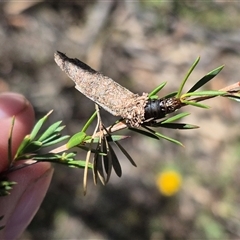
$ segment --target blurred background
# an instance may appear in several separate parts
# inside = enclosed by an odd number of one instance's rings
[[[167,81],[167,86],[159,93],[160,97],[177,89],[192,63],[200,55],[201,60],[185,86],[185,92],[199,79],[214,68],[224,64],[226,68],[205,88],[216,90],[239,81],[240,71],[240,3],[236,1],[173,1],[113,1],[18,1],[9,0],[0,3],[0,92],[12,91],[24,94],[34,106],[37,120],[54,108],[49,124],[61,119],[66,126],[66,134],[77,133],[94,111],[94,104],[74,88],[74,84],[60,69],[53,60],[54,51],[58,50],[73,58],[78,58],[136,93],[149,92],[162,82]],[[124,174],[120,179],[113,174],[107,186],[94,185],[90,175],[87,195],[83,197],[82,184],[83,170],[56,166],[53,180],[44,202],[32,222],[20,239],[26,239],[120,239],[219,239],[240,238],[240,120],[239,104],[230,100],[221,98],[214,98],[204,103],[211,105],[211,109],[205,110],[187,106],[184,110],[192,113],[184,120],[189,123],[200,125],[200,129],[184,131],[161,130],[164,134],[177,139],[184,144],[184,148],[163,140],[159,141],[125,131],[133,137],[121,143],[139,166],[134,168],[120,152],[119,157]],[[117,119],[102,110],[104,125],[108,125]],[[85,152],[79,152],[79,159],[85,159]]]

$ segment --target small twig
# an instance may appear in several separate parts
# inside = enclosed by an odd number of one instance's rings
[[[16,165],[16,166],[14,165],[10,167],[10,168],[5,171],[1,172],[1,176],[2,175],[8,174],[17,170],[24,169],[22,168],[28,167],[34,164],[38,163],[38,161],[29,159],[29,160],[24,161],[24,163],[22,164]]]
[[[86,156],[86,162],[84,170],[83,185],[83,189],[84,195],[86,195],[87,189],[87,180],[88,170],[88,166],[90,159],[92,146],[93,140],[97,131],[98,127],[99,129],[100,122],[100,118],[98,117],[97,119],[97,123],[90,142],[89,149]],[[97,113],[98,116],[99,113],[99,107],[96,103],[95,105]]]
[[[218,91],[224,91],[232,93],[232,91],[237,92],[240,90],[239,87],[240,89],[240,81],[238,82],[223,88]],[[237,89],[238,87],[238,91]]]
[[[240,91],[239,87],[240,89],[240,81],[238,82],[223,88],[217,91],[226,92],[228,92],[229,94],[238,93]],[[217,96],[200,96],[202,97],[197,97],[187,100],[189,101],[193,101],[198,102],[210,99],[215,97]],[[184,104],[184,102],[182,106],[186,106],[188,104]],[[223,97],[225,96],[224,94]],[[229,96],[228,94],[227,96]]]
[[[128,128],[128,126],[124,119],[106,128],[109,134]],[[238,82],[233,84],[225,87],[219,90],[220,91],[225,91],[231,93],[236,93],[240,90],[238,89],[240,86],[240,81]],[[67,150],[66,145],[63,145],[51,151],[51,152],[56,153],[62,152]],[[209,99],[216,97],[217,96],[211,96],[213,97],[207,96],[205,97],[197,97],[193,99],[190,100],[193,101],[201,101]],[[102,135],[101,134],[101,132],[96,132],[94,137]],[[104,135],[108,133],[105,130],[104,129],[103,131]],[[185,106],[188,104],[184,104],[181,106]]]

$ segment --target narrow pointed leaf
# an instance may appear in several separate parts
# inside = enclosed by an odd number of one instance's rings
[[[106,175],[107,173],[106,180],[106,184],[109,180],[111,175],[112,165],[112,158],[111,154],[109,150],[109,145],[105,137],[103,137],[103,149],[102,149],[104,153],[106,153],[105,157],[104,155],[103,157],[103,161],[105,169]]]
[[[189,129],[194,129],[199,128],[199,126],[190,124],[182,123],[166,123],[159,126],[160,127],[161,127],[173,129],[178,129],[182,130]]]
[[[151,128],[144,126],[145,129],[154,134],[159,138],[162,138],[169,141],[179,145],[182,146],[184,145],[180,142],[176,140],[162,134],[151,129]]]
[[[162,83],[156,88],[151,92],[148,94],[148,96],[151,100],[152,98],[150,97],[152,97],[158,93],[167,83],[168,82],[164,82]]]
[[[169,141],[173,143],[177,144],[183,147],[184,145],[180,142],[176,140],[165,135],[161,134],[158,132],[155,133],[157,137],[158,135],[159,137]]]
[[[53,111],[53,110],[48,113],[36,123],[32,131],[31,130],[30,139],[33,140],[35,138],[42,126],[45,122],[49,116]]]
[[[120,135],[112,135],[109,137],[110,136],[106,136],[108,142],[114,142],[126,139],[126,138],[130,138],[132,136]]]
[[[96,168],[97,166],[97,175],[103,185],[107,184],[106,183],[105,177],[104,173],[103,166],[102,156],[99,156],[97,159]]]
[[[183,94],[181,98],[196,96],[211,96],[209,97],[217,96],[221,96],[227,94],[227,92],[223,91],[200,91],[198,92],[191,92],[184,94]]]
[[[66,145],[68,149],[72,148],[81,144],[84,140],[86,136],[86,133],[84,132],[79,132],[75,134],[69,139],[69,140]]]
[[[15,158],[16,158],[24,153],[25,148],[27,147],[31,140],[30,137],[30,135],[26,135],[20,145],[15,156]]]
[[[42,141],[43,141],[54,133],[57,128],[59,127],[62,122],[63,121],[59,121],[55,123],[50,126],[41,136],[41,137],[37,140],[41,142]]]
[[[38,150],[42,147],[42,143],[38,141],[33,141],[29,144],[28,144],[24,150],[25,150],[25,153],[32,153]]]
[[[182,101],[183,103],[187,105],[191,105],[196,107],[205,108],[203,109],[207,109],[211,108],[207,105],[196,102],[190,101],[183,100],[185,101]]]
[[[176,96],[179,98],[181,96],[183,88],[188,78],[192,72],[193,71],[200,60],[200,57],[198,57],[193,64],[186,75],[181,84]]]
[[[76,155],[76,153],[67,153],[69,154],[64,153],[60,154],[52,153],[48,153],[44,154],[37,154],[36,156],[32,156],[32,159],[39,161],[45,161],[56,162],[66,164],[71,161],[75,161],[75,159],[74,159]]]
[[[187,93],[196,91],[196,90],[200,88],[216,76],[224,67],[225,66],[221,66],[213,70],[206,75],[202,78],[191,88],[189,90]]]
[[[115,143],[125,156],[126,156],[133,166],[137,167],[137,166],[133,159],[132,158],[124,148],[117,142],[115,142]]]
[[[177,93],[177,91],[170,93],[164,96],[164,99],[175,97],[176,97]]]
[[[185,117],[191,114],[189,113],[180,113],[174,116],[170,117],[160,123],[163,124],[173,122],[180,119]]]
[[[55,139],[52,139],[50,142],[46,143],[44,141],[44,143],[43,147],[47,147],[53,145],[54,145],[63,141],[69,138],[70,136],[67,135],[65,136],[60,137],[60,136]]]
[[[59,133],[54,133],[52,134],[47,138],[41,141],[43,144],[44,145],[55,140],[60,138],[61,136],[61,134]]]
[[[132,165],[136,167],[136,165],[134,161],[125,149],[124,149],[117,141],[113,143],[122,151],[122,152],[128,159],[131,163]],[[107,129],[103,126],[105,131],[107,132],[110,137],[111,135]]]
[[[111,145],[109,143],[109,149],[111,153],[112,157],[112,162],[113,168],[117,176],[120,177],[122,176],[122,171],[121,166],[117,157],[117,156],[114,151]]]
[[[38,154],[37,156],[33,156],[32,159],[38,161],[52,161],[57,160],[61,161],[61,155],[53,153],[48,153],[46,154],[41,154],[43,155]]]
[[[56,128],[55,133],[58,133],[62,131],[65,127],[66,126],[58,126],[60,127]]]
[[[159,140],[160,139],[156,136],[154,136],[156,135],[150,132],[145,131],[140,129],[134,128],[129,128],[129,130],[131,130],[140,134],[144,135],[148,137],[152,137],[151,138]]]
[[[150,99],[159,99],[159,96],[157,95],[152,95],[152,96],[148,98]]]

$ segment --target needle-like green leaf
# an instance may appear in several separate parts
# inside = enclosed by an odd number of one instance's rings
[[[63,121],[59,121],[53,124],[39,137],[38,141],[42,142],[43,141],[47,138],[53,134],[60,125],[62,122]]]
[[[35,138],[42,126],[45,122],[49,116],[53,111],[53,110],[48,113],[36,123],[32,131],[31,130],[30,139],[33,140]]]
[[[159,140],[159,138],[154,134],[148,131],[145,131],[141,129],[135,128],[129,128],[129,130],[136,132],[145,136],[150,137],[154,139]]]
[[[22,155],[24,152],[24,151],[31,141],[30,136],[31,135],[26,135],[22,142],[21,143],[14,158],[15,159]]]
[[[151,128],[144,126],[144,128],[155,135],[159,138],[162,138],[169,141],[179,145],[182,146],[184,145],[180,142],[176,140],[162,134],[151,129]]]
[[[224,67],[225,66],[221,66],[211,71],[202,78],[192,87],[191,87],[187,93],[196,91],[198,89],[204,85],[216,76]]]
[[[207,105],[203,104],[197,102],[184,100],[184,101],[181,102],[187,105],[190,105],[201,108],[207,109],[211,108]]]
[[[40,149],[42,147],[42,143],[38,141],[32,141],[27,145],[25,146],[24,151],[15,156],[15,160],[18,161],[16,160],[20,160],[25,156],[27,159],[27,155],[31,153],[33,153]]]
[[[110,142],[114,142],[126,139],[131,137],[132,136],[122,135],[111,135],[110,138],[107,134],[106,138],[107,136],[107,141]]]
[[[185,84],[193,70],[194,70],[196,66],[200,60],[200,57],[198,57],[193,64],[187,73],[182,82],[176,96],[177,98],[181,98],[180,97],[182,93],[183,88],[185,85]]]
[[[57,144],[69,138],[71,136],[65,135],[66,136],[56,135],[58,136],[53,136],[53,137],[52,139],[48,139],[47,143],[46,144],[44,140],[43,144],[43,147],[46,147]]]
[[[66,143],[67,149],[68,149],[72,148],[81,144],[84,140],[86,136],[86,133],[84,132],[79,132],[75,134],[69,139],[70,140]]]
[[[164,100],[165,99],[173,97],[176,97],[177,93],[177,91],[170,93],[164,96]]]
[[[181,98],[182,99],[187,98],[185,97],[200,96],[207,96],[211,97],[218,96],[223,96],[228,93],[224,91],[200,91],[198,92],[190,92],[182,95]]]
[[[183,147],[184,145],[180,142],[176,140],[165,135],[161,134],[158,132],[155,133],[157,137],[158,135],[159,137],[169,141],[173,143],[177,144]]]
[[[162,124],[158,126],[157,125],[155,126],[154,124],[154,127],[160,127],[172,129],[181,129],[179,130],[194,129],[199,128],[199,126],[190,124],[182,123],[164,123],[166,124]]]
[[[156,88],[151,92],[148,94],[148,96],[151,100],[153,96],[154,99],[154,97],[167,83],[168,82],[164,82],[162,83]]]
[[[189,113],[180,113],[174,116],[170,117],[160,123],[163,124],[173,122],[180,119],[185,117],[191,114]]]

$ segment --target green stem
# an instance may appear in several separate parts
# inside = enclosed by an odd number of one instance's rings
[[[86,132],[86,131],[97,115],[97,111],[95,111],[86,123],[82,129],[81,133],[82,132]]]

